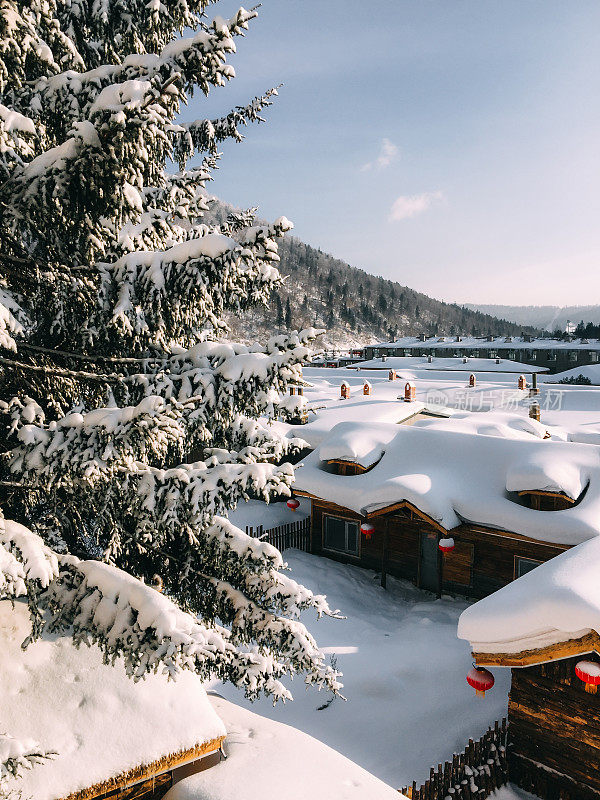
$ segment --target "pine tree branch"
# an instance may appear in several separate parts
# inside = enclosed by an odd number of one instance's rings
[[[0,356],[0,364],[27,371],[40,372],[49,375],[55,375],[61,377],[73,379],[94,381],[103,383],[112,382],[121,382],[125,376],[117,375],[111,375],[96,373],[90,373],[82,371],[74,371],[56,367],[35,365],[17,361]]]
[[[117,357],[85,354],[61,350],[56,350],[23,342],[19,342],[18,348],[50,355],[94,362],[102,362],[118,364],[146,364],[149,362],[166,362],[171,357],[170,355],[141,357]]]
[[[23,280],[32,279],[21,271],[17,272],[16,267],[20,267],[27,266],[38,270],[40,274],[36,278],[40,278],[45,281],[49,279],[44,277],[44,273],[49,271],[49,266],[44,267],[37,262],[32,258],[25,258],[5,253],[0,253],[0,260],[6,264],[13,263],[15,267],[5,267]],[[93,267],[87,266],[62,266],[66,272],[84,275],[90,275],[97,274],[97,270]]]

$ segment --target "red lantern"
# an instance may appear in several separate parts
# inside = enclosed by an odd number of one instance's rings
[[[468,673],[466,679],[468,684],[473,687],[476,691],[477,696],[485,697],[485,692],[491,689],[495,682],[493,674],[485,668],[474,666]]]
[[[441,538],[439,541],[439,547],[440,551],[444,554],[452,552],[455,548],[455,543],[453,538]]]
[[[575,667],[575,672],[578,678],[585,683],[585,691],[591,693],[595,694],[600,683],[600,663],[587,660],[584,660],[577,663]]]
[[[367,522],[363,522],[360,529],[362,534],[364,535],[367,540],[370,540],[375,530],[375,526],[372,524]]]
[[[295,511],[297,510],[300,505],[300,503],[296,498],[292,497],[287,502],[287,506],[290,510]]]

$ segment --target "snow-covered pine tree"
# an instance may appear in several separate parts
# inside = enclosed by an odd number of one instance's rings
[[[28,596],[37,632],[49,612],[54,626],[73,630],[76,639],[98,642],[110,654],[121,653],[135,678],[162,666],[172,673],[183,667],[233,681],[253,697],[263,690],[277,699],[290,696],[280,677],[301,672],[307,682],[336,692],[341,684],[298,617],[303,608],[330,615],[326,600],[289,579],[278,551],[235,528],[222,514],[248,496],[289,495],[294,472],[284,457],[303,445],[280,437],[257,419],[276,414],[289,380],[297,380],[315,330],[280,335],[252,348],[224,341],[223,313],[266,301],[280,281],[276,240],[292,227],[283,216],[272,225],[255,225],[251,214],[232,214],[222,226],[202,224],[207,205],[205,189],[224,139],[241,140],[240,127],[258,120],[275,90],[218,120],[174,121],[194,88],[206,94],[235,76],[226,58],[257,12],[240,9],[231,20],[205,21],[206,0],[73,2],[62,0],[1,0],[0,9],[0,297],[1,440],[0,599]],[[197,153],[202,165],[185,168]],[[171,158],[179,172],[164,169]]]

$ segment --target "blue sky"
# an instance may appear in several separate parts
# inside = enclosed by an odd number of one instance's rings
[[[600,2],[596,0],[340,0],[264,0],[258,17],[232,59],[238,78],[208,99],[194,98],[184,117],[215,116],[280,82],[285,83],[274,106],[266,111],[268,123],[247,129],[243,144],[228,143],[211,191],[237,206],[259,205],[261,215],[271,219],[284,214],[294,221],[298,237],[355,265],[443,299],[467,302],[527,304],[600,303]],[[228,17],[238,6],[223,0],[212,10]]]

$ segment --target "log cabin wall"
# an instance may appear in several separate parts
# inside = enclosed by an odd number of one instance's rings
[[[509,775],[512,782],[546,800],[596,800],[600,797],[600,694],[586,693],[583,682],[575,676],[575,665],[581,656],[513,670],[509,703]],[[593,655],[584,658],[600,661],[599,656]]]
[[[513,534],[472,525],[462,525],[449,533],[455,540],[455,550],[439,558],[442,574],[442,590],[475,598],[480,598],[492,593],[519,576],[519,570],[544,562],[564,551],[566,546],[541,543]],[[402,509],[386,516],[373,517],[369,521],[375,525],[375,531],[370,540],[359,534],[358,553],[345,553],[328,549],[324,543],[324,526],[326,516],[353,521],[359,526],[363,518],[354,511],[314,498],[311,509],[311,552],[379,571],[382,566],[382,550],[387,524],[388,528],[388,544],[384,568],[389,574],[412,581],[416,584],[435,591],[438,587],[428,586],[421,573],[422,555],[424,538],[442,536],[439,529],[409,509]]]

